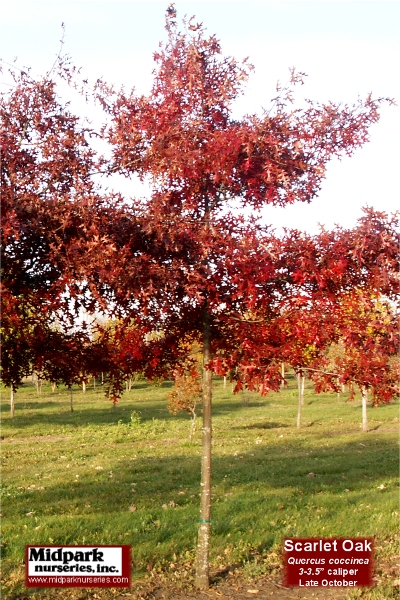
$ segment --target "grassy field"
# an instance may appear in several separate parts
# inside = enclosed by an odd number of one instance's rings
[[[40,397],[32,384],[27,383],[16,393],[16,416],[10,419],[7,389],[2,392],[3,530],[3,598],[16,598],[24,594],[24,544],[132,544],[133,580],[156,577],[188,583],[192,581],[199,508],[200,424],[192,442],[188,438],[190,421],[186,413],[173,417],[166,409],[166,395],[171,384],[165,381],[159,388],[138,381],[113,410],[101,387],[74,391],[74,413],[70,412],[69,390],[44,386]],[[294,378],[289,376],[286,390],[263,398],[257,394],[235,395],[217,379],[214,384],[212,553],[212,571],[234,569],[245,577],[278,576],[281,543],[283,536],[330,537],[375,536],[377,587],[371,590],[355,590],[352,596],[378,599],[398,597],[394,588],[399,516],[398,476],[398,403],[368,410],[370,432],[362,434],[360,400],[348,402],[346,393],[338,400],[336,394],[315,395],[310,387],[306,387],[302,429],[296,429],[297,391]],[[31,597],[51,597],[52,590],[30,591]]]

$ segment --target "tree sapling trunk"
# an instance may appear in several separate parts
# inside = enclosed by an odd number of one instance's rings
[[[193,409],[191,409],[192,416],[189,435],[189,440],[192,441],[195,432],[196,426],[196,420],[197,416],[196,412],[196,408],[194,405]]]
[[[212,427],[211,409],[212,403],[212,373],[210,369],[203,368],[203,388],[202,411],[203,415],[202,436],[201,486],[200,513],[200,517],[196,563],[196,570],[195,583],[197,588],[201,590],[207,590],[209,587],[209,556],[210,534],[211,500],[211,461]],[[211,337],[210,316],[207,305],[204,309],[203,322],[203,365],[206,366],[210,362],[211,356]]]
[[[297,428],[300,428],[301,426],[302,408],[304,404],[304,395],[305,377],[299,374],[297,375],[298,389],[298,407],[297,424]]]
[[[368,396],[368,391],[366,387],[362,386],[361,390],[362,396],[362,431],[364,432],[368,432],[367,408]]]
[[[15,408],[14,393],[15,391],[13,386],[11,386],[10,395],[10,411],[11,417],[14,417],[15,413]]]

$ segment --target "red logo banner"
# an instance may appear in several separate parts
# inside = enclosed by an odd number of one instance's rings
[[[283,543],[284,586],[289,587],[323,587],[330,588],[343,587],[348,588],[364,586],[370,588],[373,584],[373,538],[286,538]]]

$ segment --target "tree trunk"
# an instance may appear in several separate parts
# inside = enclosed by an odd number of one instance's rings
[[[299,374],[297,375],[298,389],[298,407],[297,424],[297,428],[300,428],[301,426],[302,408],[304,404],[304,393],[305,377]]]
[[[82,389],[83,393],[86,393],[86,382],[84,381],[82,381]]]
[[[304,374],[301,378],[300,385],[301,399],[301,403],[303,407],[304,405],[304,398],[305,382],[305,378]]]
[[[285,364],[283,361],[281,364],[281,372],[282,378],[281,387],[284,388],[285,384]]]
[[[15,409],[14,394],[14,390],[13,386],[11,386],[10,397],[10,409],[11,417],[14,417],[15,413]]]
[[[196,427],[196,419],[197,415],[196,413],[196,409],[194,406],[193,410],[191,410],[192,415],[191,426],[190,424],[189,440],[192,442]]]
[[[40,375],[36,374],[36,379],[35,384],[36,382],[36,387],[37,395],[41,395],[42,391],[42,379],[38,376]]]
[[[211,409],[212,397],[212,374],[211,370],[203,368],[203,395],[202,404],[203,421],[202,430],[202,453],[200,515],[198,541],[196,561],[196,572],[195,583],[197,588],[201,590],[207,590],[209,587],[209,556],[210,534],[211,498],[211,461],[212,427]],[[204,309],[203,320],[203,366],[207,365],[211,358],[211,337],[210,316],[207,305]]]
[[[363,386],[361,389],[362,397],[362,431],[364,432],[368,432],[367,408],[368,395],[368,391],[367,388]]]
[[[73,396],[72,385],[70,388],[70,410],[72,414],[74,412],[73,405]]]
[[[224,381],[223,388],[226,389],[226,384],[227,380],[225,375],[224,377]]]
[[[93,387],[95,390],[96,386],[96,376],[93,376]]]

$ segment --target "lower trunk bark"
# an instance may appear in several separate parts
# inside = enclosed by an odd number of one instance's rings
[[[41,395],[42,391],[42,382],[41,378],[37,375],[36,382],[36,390],[38,395]]]
[[[212,428],[211,408],[212,404],[212,374],[211,370],[203,368],[203,388],[202,411],[203,415],[202,436],[201,486],[200,505],[200,518],[196,562],[196,572],[195,583],[197,588],[201,590],[207,590],[209,587],[209,556],[210,534],[211,510],[211,462]],[[211,359],[211,338],[210,315],[207,308],[204,309],[203,332],[203,366],[207,365]]]
[[[15,409],[14,394],[14,389],[15,388],[11,387],[10,396],[10,407],[11,417],[14,417],[15,413]]]
[[[192,418],[190,428],[189,436],[189,440],[192,442],[196,427],[196,419],[197,417],[196,412],[196,408],[194,407],[195,408],[191,411],[192,413]]]
[[[298,385],[298,407],[297,424],[297,428],[300,428],[301,426],[302,408],[304,404],[304,393],[305,377],[299,374],[297,375]]]
[[[361,388],[362,398],[362,428],[363,432],[368,432],[367,408],[368,394],[368,392],[367,388],[363,387]]]

